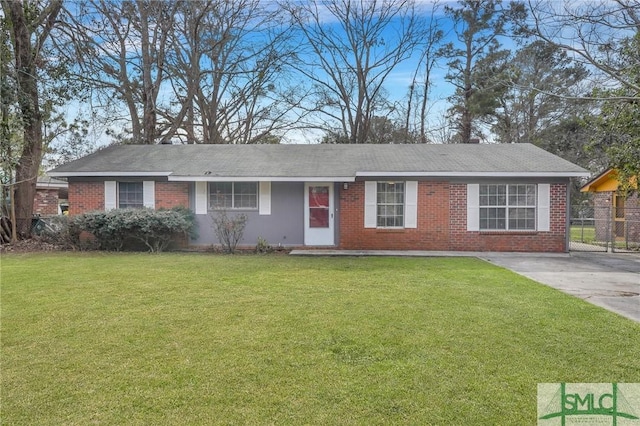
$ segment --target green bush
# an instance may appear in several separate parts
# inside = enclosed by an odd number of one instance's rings
[[[274,251],[273,247],[269,244],[267,240],[262,237],[258,237],[255,252],[259,254],[263,254],[270,253]]]
[[[81,215],[73,219],[78,228],[89,233],[94,236],[100,249],[120,251],[127,247],[143,247],[152,252],[163,252],[173,242],[180,238],[195,237],[195,215],[187,208],[175,208],[170,210],[134,209],[116,209],[105,212],[94,212]]]

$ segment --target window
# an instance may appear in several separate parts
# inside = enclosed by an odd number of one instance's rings
[[[315,185],[313,186],[309,186],[308,192],[309,220],[309,228],[330,228],[330,188],[326,185]]]
[[[365,181],[364,202],[364,228],[372,228],[413,229],[418,227],[418,181],[412,181],[388,182],[382,181]]]
[[[377,227],[404,227],[404,222],[405,187],[404,182],[377,182]]]
[[[213,182],[209,184],[209,209],[258,209],[258,186],[257,182]]]
[[[118,208],[141,208],[144,206],[143,189],[143,182],[118,182]]]
[[[514,184],[510,185],[502,184],[484,184],[479,186],[479,228],[483,230],[536,230],[536,185],[532,184]]]

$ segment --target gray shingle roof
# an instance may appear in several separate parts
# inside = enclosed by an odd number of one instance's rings
[[[470,144],[441,145],[429,144],[407,145],[319,145],[135,145],[113,146],[53,169],[49,174],[56,177],[137,175],[145,176],[160,175],[169,176],[173,179],[258,178],[290,179],[317,178],[337,179],[341,177],[406,175],[419,176],[588,176],[587,171],[561,158],[530,144]]]
[[[49,187],[56,188],[68,188],[68,182],[50,177],[51,176],[41,176],[37,178],[37,188],[45,188]]]

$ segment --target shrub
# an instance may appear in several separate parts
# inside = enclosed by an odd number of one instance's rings
[[[96,248],[92,245],[92,241],[83,241],[80,237],[82,230],[74,219],[67,216],[56,216],[43,219],[45,225],[39,234],[39,239],[44,242],[56,245],[63,249],[82,250]]]
[[[100,250],[117,251],[121,250],[127,237],[127,229],[123,226],[121,214],[122,210],[113,210],[106,212],[91,212],[83,214],[74,218],[74,220],[80,229],[89,233],[95,238],[95,243]]]
[[[96,212],[84,214],[75,218],[79,228],[92,234],[95,238],[100,248],[104,250],[122,250],[127,243],[136,242],[146,248],[151,252],[157,253],[166,250],[169,245],[179,237],[195,236],[195,215],[189,210],[182,207],[169,210],[135,209],[116,209],[105,212]]]
[[[270,253],[274,251],[273,247],[269,244],[267,240],[262,237],[258,237],[258,238],[255,251],[259,254],[263,254]]]
[[[230,218],[224,210],[221,210],[211,216],[214,224],[215,232],[225,252],[231,254],[235,253],[236,248],[243,235],[248,217],[244,214],[240,214]]]

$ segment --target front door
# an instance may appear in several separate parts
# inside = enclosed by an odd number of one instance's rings
[[[305,245],[314,246],[329,246],[334,245],[334,217],[333,194],[333,184],[329,183],[305,183],[305,232],[304,239]]]

